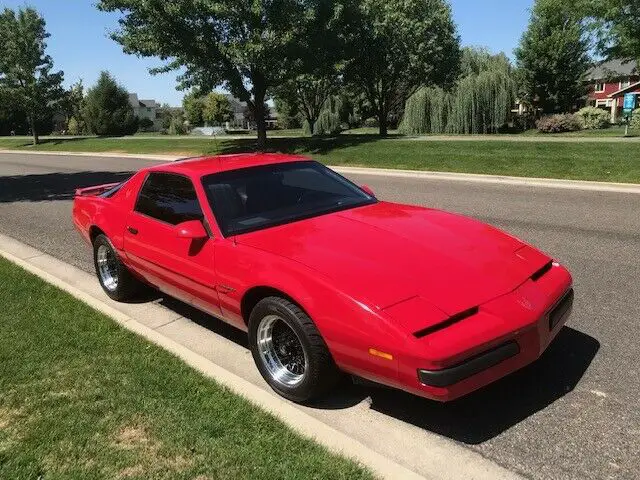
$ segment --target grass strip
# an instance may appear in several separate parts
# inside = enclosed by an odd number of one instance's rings
[[[316,443],[297,434],[277,419],[190,368],[174,356],[140,338],[78,300],[0,257],[0,469],[0,478],[15,479],[58,478],[72,479],[109,478],[234,479],[238,478],[345,479],[373,478],[370,472],[350,460],[331,453]]]

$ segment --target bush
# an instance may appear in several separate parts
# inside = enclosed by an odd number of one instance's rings
[[[632,114],[632,118],[630,124],[630,128],[638,130],[640,130],[640,108],[634,110]]]
[[[67,128],[67,134],[70,135],[79,135],[83,134],[83,127],[79,121],[74,117],[70,117]]]
[[[365,119],[362,126],[371,128],[376,127],[376,128],[379,126],[378,121],[378,119],[373,117],[372,117]]]
[[[181,116],[176,116],[171,119],[170,125],[168,129],[168,135],[183,135],[187,133],[186,128],[184,124],[184,121]]]
[[[565,113],[567,114],[558,114],[546,116],[537,121],[536,126],[541,133],[555,133],[575,131],[582,129],[582,123],[577,115]]]
[[[579,118],[582,124],[582,129],[600,129],[607,128],[610,124],[610,114],[606,111],[602,109],[594,107],[585,107],[580,110],[576,114]]]
[[[138,125],[140,131],[145,132],[153,131],[154,127],[154,123],[151,119],[144,117],[140,119],[139,120]]]

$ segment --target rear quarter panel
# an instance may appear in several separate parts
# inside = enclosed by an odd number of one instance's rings
[[[117,250],[122,254],[123,244],[123,236],[127,219],[134,206],[138,191],[147,173],[139,172],[126,182],[121,189],[112,196],[107,198],[96,196],[76,196],[74,199],[72,215],[74,224],[86,241],[90,244],[90,228],[96,227],[105,233]]]

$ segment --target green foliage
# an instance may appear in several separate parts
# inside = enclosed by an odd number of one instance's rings
[[[536,124],[536,125],[540,133],[558,133],[576,131],[582,129],[582,124],[580,118],[574,114],[564,113],[566,114],[555,114],[542,117]]]
[[[212,92],[202,99],[202,116],[204,121],[209,124],[220,124],[231,120],[233,115],[230,103],[226,96],[217,92]]]
[[[197,88],[203,91],[211,91],[220,85],[240,100],[246,102],[256,122],[259,145],[265,145],[266,129],[264,103],[270,90],[286,82],[300,72],[300,65],[291,59],[301,59],[309,55],[306,22],[318,9],[335,2],[300,0],[264,1],[192,0],[156,1],[140,0],[100,0],[98,8],[111,12],[120,11],[119,28],[111,37],[121,44],[126,52],[148,57],[153,56],[168,60],[164,67],[151,71],[155,73],[181,69],[185,72],[179,76],[181,88]]]
[[[637,130],[640,130],[640,108],[636,109],[632,112],[632,118],[630,122],[630,128]]]
[[[83,127],[80,123],[75,117],[71,117],[68,122],[67,127],[67,134],[75,136],[80,135],[83,133]]]
[[[357,25],[351,45],[352,51],[345,69],[345,78],[355,91],[363,92],[374,115],[378,117],[380,133],[386,135],[389,118],[401,110],[406,100],[419,88],[425,86],[447,86],[453,83],[458,75],[460,58],[459,41],[451,15],[451,10],[446,0],[364,0],[359,3],[357,11]]]
[[[608,58],[640,61],[640,2],[636,0],[589,0],[590,8],[588,12],[595,20],[596,31],[598,35],[598,51]]]
[[[138,127],[140,131],[145,132],[153,131],[154,127],[154,122],[150,119],[145,117],[138,120]]]
[[[281,128],[288,129],[294,129],[301,128],[303,123],[302,115],[299,111],[297,103],[288,97],[284,96],[276,95],[274,99],[275,110],[278,112],[278,123]]]
[[[190,127],[202,126],[204,124],[203,113],[203,96],[194,90],[183,97],[183,108],[185,117]]]
[[[437,133],[495,133],[507,123],[515,97],[516,86],[510,62],[504,54],[492,55],[485,50],[480,49],[464,48],[461,65],[461,76],[453,89],[449,91],[436,87],[421,89],[408,99],[400,129],[403,133],[412,134]]]
[[[0,15],[0,37],[2,45],[0,49],[0,89],[10,101],[11,108],[23,111],[28,120],[33,137],[33,143],[38,144],[39,123],[50,118],[54,109],[63,97],[64,91],[62,87],[63,71],[52,72],[53,62],[50,56],[46,54],[46,40],[49,36],[45,29],[45,21],[34,8],[27,7],[16,12],[6,7]]]
[[[187,133],[187,130],[184,123],[184,119],[180,116],[175,115],[171,118],[168,130],[168,135],[183,135]]]
[[[602,129],[610,126],[610,113],[602,109],[594,107],[584,107],[577,112],[576,114],[580,119],[583,129]]]
[[[340,113],[342,106],[342,99],[338,96],[332,96],[327,99],[315,125],[314,134],[317,135],[335,135],[341,132],[341,124]]]
[[[304,53],[295,59],[295,76],[275,89],[275,96],[304,118],[308,130],[315,132],[315,126],[330,96],[337,93],[346,53],[346,37],[349,33],[349,17],[351,0],[331,1],[315,1],[315,6],[309,10],[300,34],[301,49]]]
[[[588,32],[583,18],[583,14],[575,5],[564,0],[536,0],[527,30],[524,34],[515,53],[521,81],[519,97],[530,105],[541,108],[546,113],[568,111],[573,109],[578,99],[584,95],[585,89],[583,82],[584,76],[590,67]]]
[[[96,85],[88,90],[83,110],[83,114],[88,130],[92,133],[98,135],[127,135],[135,133],[138,127],[138,120],[129,101],[128,93],[108,72],[102,71]]]

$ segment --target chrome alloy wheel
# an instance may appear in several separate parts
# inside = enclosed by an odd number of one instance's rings
[[[99,245],[97,252],[97,259],[98,273],[103,284],[106,289],[112,292],[116,290],[118,286],[118,272],[117,259],[114,252],[106,245]]]
[[[288,324],[277,315],[267,315],[261,320],[257,330],[257,344],[260,357],[263,363],[272,379],[283,385],[290,387],[297,385],[303,380],[307,371],[308,362],[306,353],[298,336]]]

